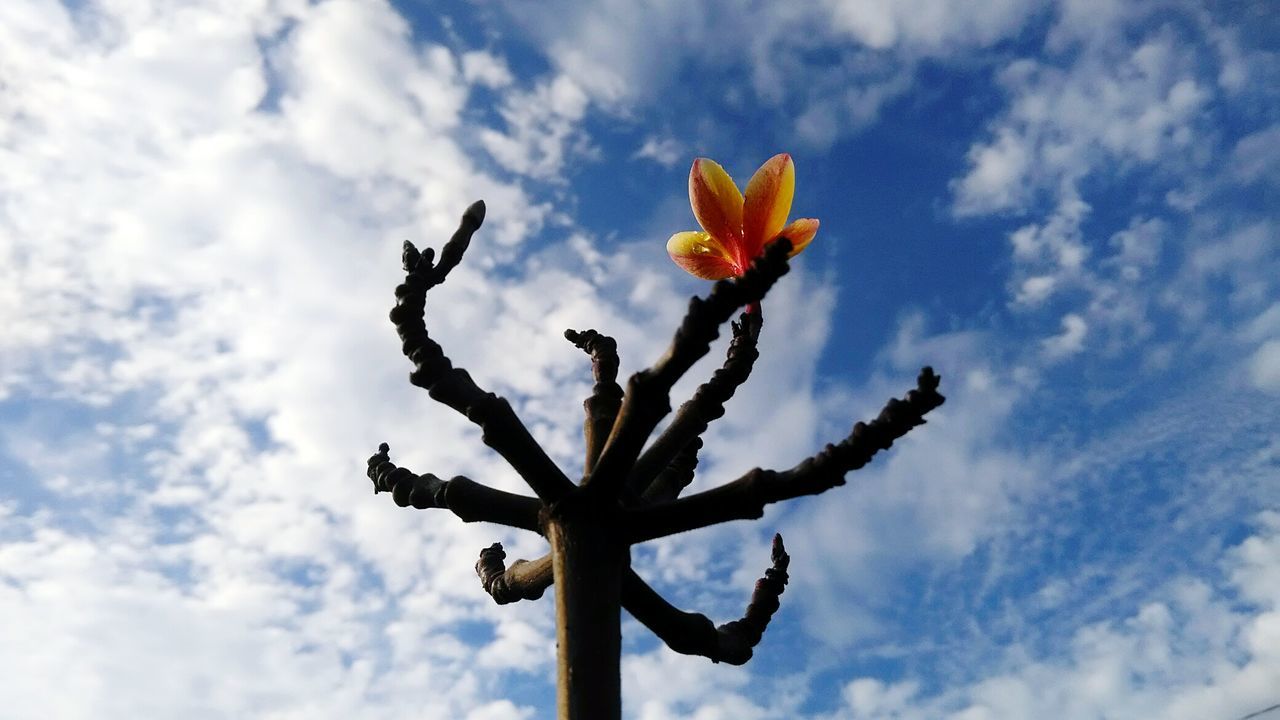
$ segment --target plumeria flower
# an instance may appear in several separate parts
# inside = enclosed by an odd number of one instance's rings
[[[819,225],[818,219],[805,218],[786,223],[791,208],[795,181],[794,164],[789,154],[783,153],[772,157],[758,169],[747,184],[745,198],[723,168],[712,160],[700,157],[693,162],[689,179],[689,193],[693,212],[703,231],[676,232],[668,241],[667,250],[674,262],[694,276],[710,280],[741,276],[768,244],[780,237],[786,237],[792,244],[791,256],[798,254],[813,240]]]

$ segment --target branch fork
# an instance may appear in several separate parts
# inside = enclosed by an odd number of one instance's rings
[[[780,535],[773,538],[770,566],[757,583],[743,617],[718,626],[705,616],[674,608],[629,567],[629,545],[739,519],[760,518],[765,505],[831,489],[915,427],[945,400],[937,391],[940,379],[928,366],[921,371],[916,386],[901,399],[891,399],[875,419],[855,424],[847,437],[786,470],[755,469],[727,484],[682,498],[696,471],[703,434],[753,370],[762,320],[757,304],[788,269],[789,240],[780,237],[738,278],[716,282],[707,298],[694,297],[666,352],[652,366],[631,376],[624,390],[617,381],[619,361],[615,340],[594,330],[567,330],[564,337],[590,356],[595,385],[584,403],[585,454],[581,484],[574,484],[537,443],[506,400],[479,387],[465,370],[454,366],[425,325],[426,295],[457,266],[486,215],[483,201],[468,207],[456,232],[438,254],[405,241],[401,260],[406,274],[390,316],[413,368],[409,380],[480,427],[482,439],[512,466],[537,497],[499,491],[460,475],[447,480],[394,465],[385,442],[369,460],[367,473],[376,493],[389,492],[398,506],[447,509],[466,522],[485,521],[539,533],[548,538],[552,552],[534,560],[518,560],[507,566],[505,549],[497,542],[482,550],[475,566],[483,588],[499,604],[538,599],[555,583],[560,670],[560,719],[607,720],[620,717],[618,669],[619,640],[618,609],[624,607],[675,651],[737,665],[748,662],[779,605],[788,580],[789,558]],[[645,443],[671,408],[671,387],[709,350],[721,327],[745,306],[753,307],[732,324],[733,337],[722,366],[682,405],[668,426],[645,449]]]

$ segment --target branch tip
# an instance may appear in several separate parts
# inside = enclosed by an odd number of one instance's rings
[[[485,219],[487,210],[484,200],[480,199],[471,204],[464,213],[463,218],[477,229],[482,225]]]
[[[786,570],[789,565],[790,557],[787,553],[784,546],[783,539],[780,533],[775,533],[771,547],[771,560],[775,568]]]
[[[582,330],[566,329],[563,337],[591,356],[593,376],[595,381],[592,394],[584,403],[586,418],[584,422],[584,436],[586,447],[586,455],[584,463],[584,474],[590,473],[598,459],[611,429],[615,422],[623,393],[616,381],[619,365],[616,340],[593,329]]]
[[[733,520],[760,518],[766,505],[806,495],[818,494],[844,484],[846,474],[863,467],[879,452],[888,448],[915,427],[924,424],[924,415],[943,404],[945,398],[936,391],[939,377],[927,368],[920,373],[917,388],[907,393],[904,399],[890,399],[872,423],[856,422],[847,437],[785,471],[753,469],[734,481],[690,496],[665,503],[626,511],[629,542],[636,543]]]
[[[517,560],[509,568],[505,566],[506,553],[501,543],[496,542],[481,551],[475,569],[485,591],[500,605],[525,600],[534,600],[541,597],[554,580],[550,555],[534,561]]]
[[[390,492],[395,505],[420,509],[439,508],[449,510],[465,522],[483,521],[540,532],[539,512],[542,504],[535,499],[491,488],[461,476],[445,481],[430,473],[419,475],[392,462],[389,457],[389,445],[384,442],[379,445],[378,452],[368,459],[367,475],[373,484],[375,493]]]
[[[410,241],[403,244],[402,260],[406,274],[405,281],[396,288],[396,305],[389,314],[402,343],[401,351],[415,366],[409,377],[411,383],[427,390],[432,398],[454,409],[482,428],[482,440],[500,454],[540,497],[553,498],[569,491],[573,486],[533,437],[505,401],[479,387],[464,369],[454,367],[439,344],[429,337],[424,318],[427,291],[444,282],[449,273],[461,260],[475,231],[481,226],[485,216],[485,204],[477,200],[464,213],[457,229],[441,250],[436,264],[430,264],[435,255],[432,251],[420,252]]]
[[[789,580],[787,572],[790,558],[785,551],[780,534],[774,534],[771,553],[771,566],[757,582],[743,617],[716,627],[705,615],[681,611],[666,601],[633,572],[629,570],[624,582],[624,605],[638,620],[652,631],[675,652],[706,657],[716,663],[723,662],[740,666],[749,661],[780,604],[780,599]]]

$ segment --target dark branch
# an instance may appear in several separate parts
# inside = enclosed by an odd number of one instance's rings
[[[629,516],[628,542],[636,543],[733,520],[760,518],[766,504],[822,492],[843,484],[845,475],[866,465],[878,451],[889,448],[894,441],[925,421],[923,416],[943,403],[945,398],[936,391],[940,378],[927,366],[920,372],[917,388],[907,393],[905,400],[891,399],[876,419],[869,423],[857,423],[848,437],[838,444],[831,445],[788,471],[778,472],[756,468],[737,480],[718,487],[661,505],[625,511]]]
[[[535,599],[554,583],[552,557],[549,553],[533,561],[519,560],[509,568],[504,568],[501,561],[505,556],[500,545],[496,544],[482,552],[476,569],[486,589],[499,604],[525,599]],[[639,503],[648,504],[673,500],[691,482],[697,462],[697,453],[702,445],[701,439],[695,438],[654,482]],[[636,499],[624,500],[624,504],[633,504]],[[494,549],[501,555],[494,560]],[[496,583],[497,590],[491,588],[491,583]]]
[[[440,508],[449,510],[465,522],[485,521],[541,533],[539,514],[543,504],[535,499],[491,488],[461,476],[445,481],[431,474],[418,475],[405,468],[397,466],[389,460],[389,446],[383,442],[376,453],[368,459],[367,475],[373,483],[375,493],[390,492],[395,503],[401,507],[411,506],[419,509]]]
[[[429,248],[421,254],[412,243],[404,242],[403,263],[406,274],[405,282],[396,288],[397,303],[390,316],[402,341],[402,351],[415,366],[409,378],[413,384],[427,389],[432,398],[456,410],[481,427],[483,441],[507,460],[540,498],[549,502],[557,499],[574,487],[528,432],[505,399],[480,389],[464,369],[454,367],[439,344],[429,337],[424,320],[426,292],[443,282],[449,273],[460,261],[473,235],[483,221],[485,210],[483,202],[479,200],[465,212],[458,229],[441,251],[439,261],[433,264],[434,252]]]
[[[571,329],[565,331],[565,337],[575,345],[590,355],[595,383],[592,394],[584,403],[586,418],[584,425],[584,435],[586,447],[584,474],[589,474],[593,469],[616,418],[623,394],[621,387],[616,382],[619,366],[619,360],[615,340],[594,330],[576,331]]]
[[[676,499],[683,490],[692,482],[698,462],[698,452],[703,444],[701,438],[695,437],[680,451],[670,463],[648,486],[641,497],[641,505],[646,506],[669,502]]]
[[[790,558],[786,552],[780,535],[774,535],[772,547],[772,566],[756,584],[745,614],[742,618],[716,627],[711,620],[701,614],[682,611],[670,604],[632,571],[624,578],[623,605],[632,615],[660,638],[673,650],[683,654],[704,656],[715,662],[725,662],[735,665],[745,664],[752,656],[754,647],[759,643],[773,615],[780,606],[780,598],[788,581],[787,570]]]
[[[644,493],[657,475],[669,466],[677,455],[706,430],[710,422],[723,416],[725,403],[733,396],[737,388],[747,380],[758,356],[757,343],[762,322],[762,314],[758,311],[741,315],[738,322],[732,324],[733,338],[727,351],[724,365],[714,373],[710,381],[700,386],[690,400],[682,405],[669,425],[638,459],[628,481],[628,486],[639,493]]]
[[[617,492],[626,481],[644,443],[659,421],[670,411],[669,396],[671,387],[693,364],[707,353],[719,333],[719,326],[728,320],[739,307],[761,300],[777,279],[789,271],[788,256],[791,245],[785,238],[774,241],[741,277],[717,282],[707,299],[692,298],[685,317],[665,355],[650,368],[637,373],[630,378],[618,416],[597,466],[583,484],[601,482],[606,492]]]
[[[481,551],[475,568],[485,590],[499,605],[524,600],[537,600],[553,582],[553,571],[550,554],[533,561],[517,560],[509,568],[504,565],[506,554],[500,543],[495,543]]]
[[[698,435],[705,430],[707,423],[723,414],[723,403],[746,378],[758,354],[755,348],[760,329],[759,313],[743,314],[740,323],[733,324],[734,338],[727,355],[725,366],[716,372],[711,382],[700,387],[692,400],[684,405],[674,423],[681,424],[676,430],[664,432],[657,442],[671,444],[680,436],[689,434],[690,438],[655,478],[651,479],[642,498],[629,488],[622,499],[626,505],[649,504],[673,500],[692,480],[702,442]],[[591,355],[596,383],[592,397],[586,402],[587,420],[584,430],[587,437],[588,469],[599,451],[592,439],[602,442],[605,436],[597,422],[603,413],[616,413],[621,390],[616,384],[618,362],[615,341],[593,330],[579,331],[567,330],[564,336]],[[532,567],[538,570],[536,577],[526,577],[525,581],[543,589],[553,583],[549,554],[532,561],[519,561],[531,567],[522,568],[527,574]],[[646,453],[652,463],[656,454]]]

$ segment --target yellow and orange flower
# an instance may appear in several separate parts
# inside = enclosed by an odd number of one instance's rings
[[[705,158],[697,158],[692,165],[689,181],[689,193],[693,212],[703,231],[676,232],[667,242],[667,250],[674,262],[694,276],[710,280],[740,276],[771,242],[783,236],[792,243],[791,257],[798,254],[813,240],[819,225],[818,219],[805,218],[786,223],[793,199],[795,179],[794,164],[789,154],[783,153],[772,157],[758,169],[747,184],[745,198],[721,165]]]

